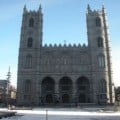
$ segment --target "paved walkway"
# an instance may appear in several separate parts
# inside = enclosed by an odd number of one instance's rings
[[[13,111],[2,110],[4,111],[0,110],[0,119],[4,117],[10,117],[15,115],[17,113]]]

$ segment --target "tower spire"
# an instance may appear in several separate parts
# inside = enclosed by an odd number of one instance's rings
[[[42,12],[42,5],[40,3],[38,11],[41,12]]]
[[[90,5],[88,3],[87,10],[88,12],[91,11]]]
[[[27,11],[26,4],[25,4],[23,10],[25,14]]]
[[[103,3],[102,8],[103,13],[106,13],[106,10],[104,5]]]

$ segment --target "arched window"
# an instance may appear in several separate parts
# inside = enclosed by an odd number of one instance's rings
[[[101,27],[101,20],[98,16],[96,19],[96,27]]]
[[[25,80],[25,85],[24,83],[25,87],[24,89],[26,90],[24,90],[26,94],[31,93],[31,81],[29,80]]]
[[[99,67],[105,67],[105,56],[103,55],[99,55],[98,58],[98,63]]]
[[[33,45],[33,40],[30,36],[30,38],[28,38],[27,45],[28,48],[31,48]]]
[[[34,20],[35,19],[31,18],[29,20],[29,27],[33,27],[34,25]]]
[[[103,39],[100,37],[98,37],[97,40],[98,47],[103,47]]]
[[[32,55],[27,55],[26,58],[26,68],[31,68],[32,66]]]

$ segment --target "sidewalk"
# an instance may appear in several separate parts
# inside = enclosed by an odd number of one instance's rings
[[[4,117],[10,117],[15,115],[17,113],[13,111],[2,110],[4,111],[0,110],[0,119]]]

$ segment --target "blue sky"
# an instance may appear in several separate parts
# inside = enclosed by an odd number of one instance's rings
[[[97,9],[95,10],[101,9],[103,4],[104,4],[105,7],[107,11],[108,23],[109,24],[110,38],[111,42],[110,42],[112,57],[113,75],[113,79],[116,86],[120,86],[120,52],[119,54],[120,48],[119,46],[120,44],[119,36],[120,34],[119,30],[120,26],[120,17],[119,13],[120,7],[120,0],[116,0],[112,2],[109,0],[9,0],[0,0],[0,43],[1,41],[0,48],[0,79],[6,79],[6,75],[8,71],[9,65],[11,68],[11,83],[16,86],[17,76],[17,72],[18,54],[20,35],[21,24],[22,18],[23,8],[26,3],[28,10],[37,10],[39,7],[40,3],[42,4],[42,8],[44,16],[43,33],[43,44],[48,43],[46,44],[52,43],[52,44],[56,43],[59,44],[59,43],[63,44],[65,39],[67,44],[70,43],[74,43],[78,44],[79,43],[83,44],[83,43],[87,44],[86,18],[87,3],[88,4],[90,4],[92,10]]]

